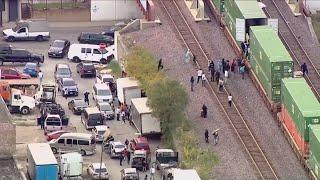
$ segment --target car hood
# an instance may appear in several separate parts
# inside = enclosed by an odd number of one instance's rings
[[[21,77],[24,78],[28,79],[32,77],[31,76],[25,73],[21,73]]]
[[[115,113],[112,111],[100,111],[105,115],[110,115]]]
[[[116,148],[113,150],[117,153],[119,153],[124,151],[124,148]]]
[[[77,88],[76,84],[75,86],[63,86],[63,89],[66,88],[70,90],[73,89],[77,89]]]
[[[48,51],[49,52],[58,52],[62,51],[63,48],[59,47],[50,47]]]
[[[4,33],[8,35],[9,34],[13,34],[13,30],[11,29],[4,29],[3,32]]]

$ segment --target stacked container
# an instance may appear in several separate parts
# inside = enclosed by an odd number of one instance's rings
[[[320,124],[320,105],[317,99],[308,85],[304,78],[284,78],[282,80],[281,89],[282,93],[281,98],[281,119],[291,135],[298,148],[300,153],[304,156],[308,156],[309,128],[310,124]]]
[[[279,38],[277,34],[271,27],[267,26],[250,26],[250,62],[253,71],[259,80],[267,94],[268,98],[272,101],[276,103],[280,102],[281,93],[281,79],[287,77],[293,77],[293,61],[291,57]]]
[[[228,28],[231,32],[235,40],[236,38],[236,18],[245,20],[245,32],[243,33],[249,33],[249,28],[250,26],[254,26],[267,25],[267,18],[265,14],[259,6],[257,1],[255,0],[225,0],[224,3],[224,19]],[[214,0],[214,3],[218,4],[218,1]],[[237,42],[239,46],[241,42]]]
[[[310,128],[309,138],[310,152],[310,157],[308,162],[309,166],[312,170],[316,176],[318,180],[320,179],[320,141],[320,126],[318,125],[311,125]]]

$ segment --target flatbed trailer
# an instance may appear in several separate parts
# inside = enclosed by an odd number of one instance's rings
[[[25,95],[33,97],[34,93],[35,95],[40,85],[40,80],[37,78],[33,78],[29,79],[3,79],[0,81],[8,83],[10,88],[20,89],[23,93]]]

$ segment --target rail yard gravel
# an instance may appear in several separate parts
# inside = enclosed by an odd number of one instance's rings
[[[274,167],[277,173],[281,179],[308,179],[305,171],[299,162],[278,126],[266,107],[250,79],[247,76],[243,81],[238,74],[231,74],[231,78],[228,80],[227,87],[232,93],[236,104],[238,104],[241,111],[257,138],[259,143]],[[234,140],[235,136],[233,131],[219,111],[217,104],[211,99],[208,91],[198,85],[194,93],[190,93],[190,104],[187,110],[189,118],[193,120],[198,136],[202,137],[205,128],[211,129],[220,128],[224,129],[221,134],[221,143],[216,147],[212,147],[217,153],[220,159],[220,163],[215,168],[215,178],[220,179],[230,178],[245,179],[255,179],[253,168],[248,160],[243,160],[247,155],[243,154],[243,149],[238,140]],[[196,69],[190,65],[183,64],[183,52],[185,51],[172,28],[168,27],[168,19],[159,8],[160,4],[156,3],[157,11],[163,24],[162,26],[128,34],[136,40],[137,44],[141,44],[148,48],[164,61],[165,71],[169,77],[179,80],[189,89],[189,79],[191,75],[195,75]],[[210,16],[212,21],[208,23],[204,22],[194,23],[193,18],[182,0],[178,2],[183,13],[196,34],[201,34],[199,40],[208,52],[211,59],[225,58],[230,59],[235,57],[234,52],[221,30],[218,23]],[[202,102],[206,102],[209,108],[209,116],[208,120],[200,120],[199,115],[200,109]],[[236,148],[240,148],[240,153],[233,153]],[[201,143],[202,148],[207,145]],[[238,157],[234,160],[230,157]],[[235,176],[234,172],[235,173],[242,176]],[[240,159],[242,164],[238,165]],[[228,139],[229,143],[223,140]],[[234,166],[235,170],[232,170]],[[241,167],[241,169],[236,168]]]
[[[247,76],[243,81],[238,73],[235,75],[231,72],[231,76],[228,80],[227,85],[228,90],[230,90],[234,98],[234,99],[255,135],[259,143],[266,155],[270,160],[280,179],[308,179],[306,172],[300,164],[290,145],[285,138],[278,125],[265,105],[256,88]],[[198,37],[206,51],[210,54],[209,58],[216,60],[222,57],[229,60],[235,57],[235,54],[219,26],[217,22],[209,12],[211,22],[205,22],[195,23],[192,16],[183,1],[178,1],[179,6],[187,20],[196,34],[202,35]],[[219,51],[221,53],[215,53],[215,51]]]
[[[280,9],[282,14],[301,44],[316,67],[318,69],[320,69],[320,61],[318,57],[320,56],[320,50],[319,43],[315,41],[310,32],[307,19],[304,15],[297,16],[297,17],[293,14],[291,10],[287,4],[286,1],[279,1],[275,0],[276,6]],[[274,0],[262,0],[262,2],[268,7],[266,8],[274,9],[272,2]],[[281,24],[278,28],[282,28]],[[274,18],[279,18],[277,17],[271,17]]]
[[[196,70],[193,65],[184,63],[183,59],[186,49],[181,44],[177,37],[168,24],[168,20],[161,10],[157,8],[157,12],[163,24],[160,26],[154,28],[142,30],[138,32],[128,33],[126,36],[134,39],[137,44],[147,47],[155,54],[157,58],[162,58],[165,72],[170,79],[174,79],[180,81],[184,87],[185,86],[189,93],[190,97],[190,102],[187,109],[187,115],[192,121],[199,140],[199,146],[203,148],[210,148],[219,156],[219,163],[215,166],[212,179],[258,179],[250,163],[247,159],[247,156],[233,131],[229,125],[224,119],[225,118],[219,110],[218,106],[212,98],[209,92],[199,84],[196,84],[194,92],[191,93],[189,83],[190,77],[196,75]],[[216,146],[212,145],[212,138],[210,144],[204,143],[204,130],[207,128],[210,132],[218,128],[222,129],[219,134],[220,138],[220,143]],[[204,119],[200,118],[200,112],[203,102],[208,106],[208,118]],[[155,4],[159,7],[158,3]]]

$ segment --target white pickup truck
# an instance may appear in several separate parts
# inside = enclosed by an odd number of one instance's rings
[[[4,29],[3,32],[3,38],[8,41],[11,42],[18,40],[33,40],[42,41],[50,38],[50,34],[47,21],[43,20],[28,20],[26,21],[21,21],[17,22],[15,27],[11,29]]]

